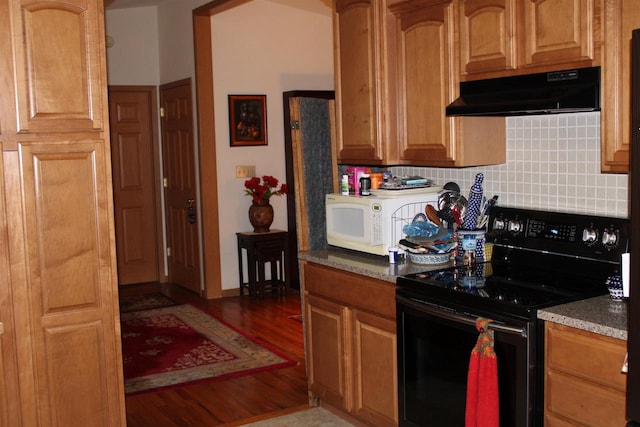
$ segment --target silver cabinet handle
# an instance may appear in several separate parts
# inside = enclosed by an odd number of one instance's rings
[[[1,321],[0,323],[0,335],[2,335],[4,331],[4,325]]]

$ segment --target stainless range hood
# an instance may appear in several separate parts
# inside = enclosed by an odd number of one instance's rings
[[[465,82],[460,82],[460,97],[446,107],[446,116],[506,116],[600,111],[600,67],[584,68],[491,79]]]

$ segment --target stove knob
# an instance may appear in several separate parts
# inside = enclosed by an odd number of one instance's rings
[[[612,230],[606,229],[605,229],[603,233],[602,239],[602,243],[606,248],[611,249],[616,247],[618,243],[618,236],[616,232]]]
[[[509,222],[508,226],[508,230],[513,234],[517,234],[521,232],[523,228],[522,223],[522,222],[518,220],[514,220]]]
[[[588,245],[590,245],[594,244],[597,240],[597,231],[592,228],[586,228],[583,230],[582,241]]]
[[[493,224],[493,229],[496,230],[504,230],[505,228],[505,221],[501,218],[495,218]]]

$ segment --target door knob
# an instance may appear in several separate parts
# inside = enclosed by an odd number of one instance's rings
[[[196,221],[196,213],[195,206],[194,207],[195,200],[194,199],[190,199],[186,202],[188,202],[187,215],[187,220],[189,224],[194,224]]]

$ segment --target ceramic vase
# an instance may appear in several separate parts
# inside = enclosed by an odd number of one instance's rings
[[[250,206],[248,214],[250,223],[254,228],[254,233],[265,233],[270,231],[270,227],[273,221],[274,215],[273,207],[270,205],[269,200],[261,200],[257,201],[253,201],[252,205]]]

